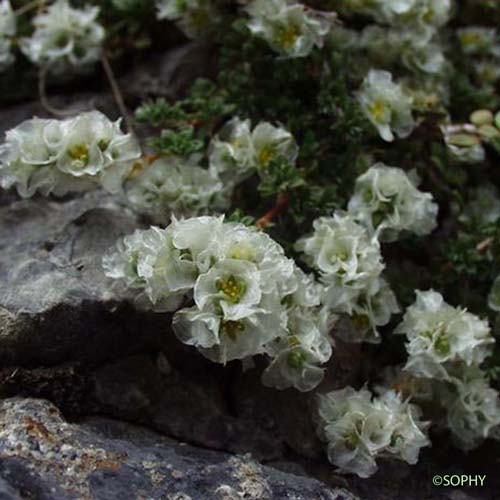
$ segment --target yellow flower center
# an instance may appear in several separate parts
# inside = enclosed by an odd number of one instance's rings
[[[384,102],[380,101],[375,101],[370,107],[369,111],[370,113],[373,117],[375,121],[380,122],[383,120],[386,114],[386,106]]]
[[[293,25],[289,25],[281,28],[278,32],[276,39],[277,44],[285,50],[289,50],[294,47],[300,35],[300,31],[297,27]]]
[[[246,291],[246,286],[245,282],[232,275],[227,278],[218,280],[217,285],[217,289],[225,295],[227,299],[230,303],[235,304],[239,303]]]
[[[82,145],[77,145],[72,147],[69,151],[69,156],[74,160],[80,161],[85,164],[87,164],[89,160],[89,149],[87,145],[81,144]]]
[[[266,168],[271,162],[274,159],[275,155],[275,151],[273,147],[271,146],[266,146],[259,152],[258,159],[260,166]]]
[[[461,41],[464,46],[469,46],[477,44],[481,42],[481,39],[478,33],[470,32],[468,33],[463,33],[461,37]]]

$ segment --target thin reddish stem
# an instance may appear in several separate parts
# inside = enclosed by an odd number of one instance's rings
[[[278,195],[275,205],[263,216],[255,223],[259,228],[264,229],[279,215],[287,209],[290,203],[290,199],[289,195],[284,194],[282,195]]]

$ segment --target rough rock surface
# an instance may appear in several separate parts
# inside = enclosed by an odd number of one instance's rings
[[[240,499],[355,500],[355,496],[342,489],[328,487],[316,480],[283,472],[273,468],[260,465],[249,456],[233,456],[218,452],[198,449],[173,441],[132,425],[99,418],[89,419],[78,424],[66,423],[55,407],[46,401],[15,398],[0,402],[0,499],[9,500],[24,498],[35,498],[39,500],[94,499],[160,499],[177,500]]]
[[[134,325],[121,323],[119,315],[107,310],[104,305],[108,287],[100,263],[104,251],[111,247],[119,236],[131,232],[136,226],[135,218],[115,205],[110,199],[96,193],[64,202],[45,199],[16,201],[0,207],[0,366],[13,365],[43,365],[67,362],[76,359],[90,359],[104,355],[116,346],[123,345],[124,339],[136,332],[129,331]]]

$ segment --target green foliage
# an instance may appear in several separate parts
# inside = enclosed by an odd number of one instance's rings
[[[193,128],[189,127],[179,131],[169,130],[163,130],[160,135],[160,136],[151,140],[151,144],[157,154],[161,156],[174,156],[187,157],[202,150],[204,146],[203,141],[197,139]]]
[[[450,269],[447,279],[456,280],[463,277],[468,277],[476,281],[491,282],[499,270],[498,264],[500,256],[500,221],[496,222],[477,226],[468,225],[458,231],[455,237],[450,239],[444,244],[443,255]]]
[[[270,163],[264,172],[262,172],[262,180],[259,186],[259,190],[264,197],[268,197],[277,194],[287,193],[295,190],[305,185],[305,181],[302,176],[300,170],[294,165],[290,163],[284,158],[277,158]]]

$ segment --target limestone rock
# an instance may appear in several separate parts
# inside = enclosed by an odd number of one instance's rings
[[[46,401],[15,398],[0,401],[0,499],[5,500],[16,500],[20,498],[36,498],[42,500],[92,499],[97,500],[118,499],[122,500],[151,499],[185,500],[236,499],[356,500],[355,496],[345,490],[330,488],[316,480],[283,472],[257,463],[248,455],[234,455],[201,449],[173,441],[132,425],[95,417],[73,425],[65,421],[55,407]]]

